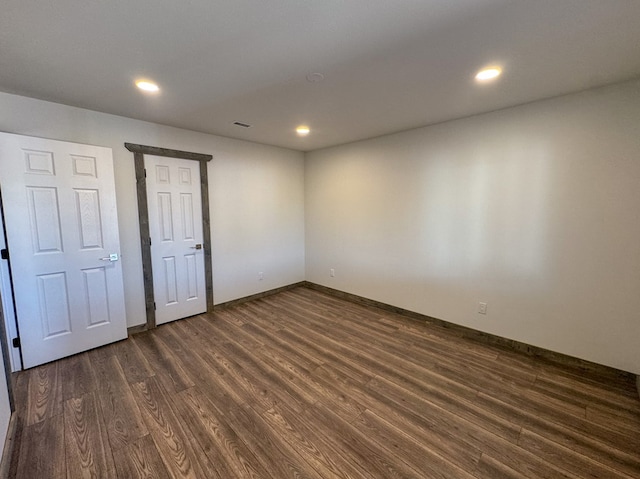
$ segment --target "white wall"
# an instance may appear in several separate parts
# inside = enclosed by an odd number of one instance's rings
[[[306,247],[306,280],[487,332],[640,374],[640,82],[632,82],[310,153],[306,157],[305,183]],[[486,317],[477,313],[478,301],[489,303]],[[335,279],[329,276],[330,267],[335,269]]]
[[[143,283],[133,155],[123,147],[125,142],[135,143],[214,155],[209,170],[214,302],[219,303],[304,280],[304,155],[299,152],[183,130],[4,93],[0,93],[0,131],[109,147],[113,149],[128,327],[145,322]],[[258,281],[258,271],[266,273],[263,281]]]
[[[307,280],[499,335],[640,374],[640,214],[640,82],[633,82],[311,153],[303,164],[301,153],[147,123],[8,94],[0,93],[0,131],[112,147],[116,164],[116,185],[129,327],[144,322],[143,284],[132,154],[123,147],[124,141],[211,154],[215,157],[209,165],[215,303],[223,302],[305,279],[305,236]],[[489,302],[487,317],[476,314],[478,301]],[[265,271],[265,281],[257,281],[257,271]],[[329,278],[329,268],[336,269],[336,278]]]

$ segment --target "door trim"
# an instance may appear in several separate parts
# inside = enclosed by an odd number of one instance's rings
[[[12,374],[12,370],[9,357],[10,352],[6,334],[5,320],[1,300],[0,302],[0,347],[2,351],[3,359],[3,363],[2,367],[6,378],[7,391],[9,400],[10,410],[12,417],[16,409],[13,389]],[[0,443],[0,447],[4,447],[2,443]],[[0,372],[0,382],[2,381]],[[2,455],[0,451],[0,459]]]
[[[146,322],[146,329],[156,328],[156,320],[154,302],[154,294],[150,244],[149,217],[146,181],[144,166],[144,154],[149,155],[184,159],[198,161],[200,169],[200,175],[202,214],[204,262],[207,312],[213,311],[213,286],[211,254],[209,198],[207,164],[214,156],[203,154],[129,143],[124,143],[125,148],[134,154],[134,161],[137,192],[138,210],[145,296]]]
[[[4,330],[3,336],[5,340],[2,347],[5,347],[4,343],[6,342],[7,354],[4,360],[10,360],[10,372],[15,372],[23,370],[23,365],[22,348],[13,346],[12,340],[20,341],[20,330],[16,313],[16,308],[10,259],[6,259],[6,270],[0,272],[0,309],[4,317],[2,323]],[[0,236],[1,234],[0,243],[8,252],[8,243],[6,233],[4,218],[4,205],[0,196]],[[5,304],[11,307],[10,311],[4,308]],[[5,294],[3,303],[2,295]]]

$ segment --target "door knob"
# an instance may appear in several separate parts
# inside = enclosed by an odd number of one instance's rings
[[[197,244],[194,246],[189,247],[192,249],[194,249],[198,250],[202,249],[202,244]]]
[[[118,261],[119,257],[120,256],[116,253],[111,253],[109,256],[105,257],[99,258],[99,260],[104,261],[108,261],[113,262]]]

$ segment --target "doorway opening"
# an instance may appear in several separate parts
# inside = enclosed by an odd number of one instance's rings
[[[156,310],[157,295],[154,286],[154,259],[152,249],[152,240],[148,194],[148,184],[145,168],[145,156],[162,157],[195,161],[198,165],[200,192],[200,200],[201,214],[201,223],[202,235],[202,242],[197,242],[190,247],[198,254],[201,249],[204,262],[204,274],[206,305],[206,312],[213,311],[213,288],[211,250],[209,200],[207,164],[212,159],[212,155],[202,154],[176,150],[129,143],[125,143],[125,147],[134,154],[140,233],[145,299],[146,322],[141,329],[151,329],[156,327],[158,323],[158,317]]]

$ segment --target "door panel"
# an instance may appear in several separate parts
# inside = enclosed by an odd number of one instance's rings
[[[32,227],[31,231],[34,247],[34,254],[62,252],[62,243],[60,217],[58,197],[56,188],[36,188],[27,186],[26,190],[28,198],[28,209]]]
[[[102,226],[100,217],[99,190],[79,189],[74,190],[78,215],[78,221],[81,237],[81,249],[102,248],[103,244],[102,237]]]
[[[109,322],[109,295],[106,272],[104,267],[100,267],[83,270],[84,290],[86,293],[86,308],[85,312],[89,328]]]
[[[44,274],[37,276],[40,310],[43,327],[43,338],[45,340],[58,335],[71,333],[71,326],[69,302],[69,292],[67,286],[67,279],[65,271],[60,273]]]
[[[20,329],[24,366],[28,368],[127,337],[121,264],[117,260],[120,251],[115,197],[112,152],[106,148],[0,133],[0,183],[5,215],[5,225],[12,269],[17,318]]]
[[[155,304],[156,302],[156,325],[177,319],[206,312],[206,288],[204,276],[204,260],[200,182],[198,161],[145,155],[145,167],[147,174],[147,193]]]

